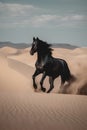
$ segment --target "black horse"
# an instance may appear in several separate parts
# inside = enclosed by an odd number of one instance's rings
[[[72,74],[71,76],[69,68],[65,60],[58,58],[54,58],[52,55],[53,48],[52,50],[51,45],[52,44],[49,44],[43,41],[38,38],[34,39],[36,38],[34,36],[32,46],[30,52],[31,56],[32,55],[37,52],[37,60],[35,65],[36,67],[36,69],[32,77],[33,79],[33,85],[36,90],[37,88],[37,86],[35,81],[35,77],[41,73],[43,74],[42,77],[41,82],[40,80],[41,89],[44,93],[46,90],[47,89],[43,87],[43,82],[47,75],[48,77],[49,75],[49,80],[50,86],[49,90],[46,92],[49,93],[54,87],[54,80],[59,76],[61,76],[61,84],[64,84],[66,80],[67,81],[69,82],[72,77]]]

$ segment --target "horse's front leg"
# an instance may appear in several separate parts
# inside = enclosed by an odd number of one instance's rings
[[[33,81],[33,85],[34,89],[37,89],[37,85],[35,81],[35,77],[41,73],[38,69],[36,69],[32,77]]]
[[[54,87],[54,79],[51,77],[49,77],[50,88],[49,89],[47,92],[48,94]]]
[[[45,78],[46,78],[46,74],[47,73],[43,72],[42,78],[40,82],[41,88],[41,89],[44,93],[46,90],[47,89],[43,87],[43,83]]]

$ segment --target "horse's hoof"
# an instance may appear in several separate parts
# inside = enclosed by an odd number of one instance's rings
[[[46,88],[41,88],[41,89],[44,93],[46,90]]]
[[[47,93],[50,93],[50,91],[47,91]]]
[[[34,89],[37,89],[37,85],[35,84],[33,85]]]

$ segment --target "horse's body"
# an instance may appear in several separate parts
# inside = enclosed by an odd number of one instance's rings
[[[61,83],[64,84],[66,80],[67,81],[70,81],[71,77],[72,77],[70,73],[70,71],[67,64],[65,60],[57,58],[54,58],[52,55],[52,49],[50,47],[51,45],[38,39],[37,37],[37,39],[33,38],[32,49],[31,47],[30,54],[33,55],[36,51],[37,53],[37,58],[36,65],[35,63],[36,68],[35,72],[32,77],[33,79],[33,85],[36,90],[37,86],[35,81],[35,77],[41,73],[43,73],[42,78],[40,82],[41,88],[41,90],[45,92],[46,90],[43,86],[43,82],[47,75],[48,76],[49,76],[50,89],[48,90],[48,94],[54,87],[54,80],[59,76],[61,76]]]

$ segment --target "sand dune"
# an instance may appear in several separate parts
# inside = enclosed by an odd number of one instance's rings
[[[87,66],[87,60],[86,62],[87,56],[87,48],[77,48],[73,50],[64,49],[58,48],[54,48],[53,55],[54,57],[58,57],[62,58],[66,60],[69,66],[71,73],[76,77],[76,81],[74,82],[69,86],[65,85],[61,90],[60,87],[60,81],[61,83],[59,76],[55,81],[55,87],[53,91],[51,92],[57,92],[59,91],[60,93],[75,94],[87,94],[87,91],[85,87],[83,86],[87,86],[87,72],[86,74]],[[33,73],[35,68],[34,66],[36,59],[36,55],[32,56],[29,55],[29,52],[30,48],[28,48],[23,51],[23,49],[19,55],[13,55],[8,56],[9,59],[17,61],[19,64],[19,62],[24,63],[27,67],[31,66],[33,70],[33,72],[32,71],[30,77],[31,77]],[[47,89],[49,88],[48,80],[46,77],[46,82],[44,83]],[[39,83],[41,76],[38,76],[37,80],[38,86],[39,84]],[[81,92],[81,91],[84,87],[85,89],[85,93]],[[17,71],[21,70],[20,69],[20,67],[19,67]],[[27,68],[28,71],[29,72],[30,69]],[[27,71],[25,70],[24,71],[25,74]],[[14,63],[13,66],[15,66]],[[24,67],[25,68],[26,70],[26,67]]]
[[[24,86],[28,87],[28,85],[31,80],[27,80],[26,77],[22,74],[21,73],[23,73],[23,70],[20,71],[22,72],[20,73],[19,72],[15,70],[14,68],[13,70],[14,66],[12,68],[11,65],[13,63],[10,63],[14,61],[8,60],[8,59],[4,57],[0,57],[0,63],[1,61],[0,70],[0,74],[1,72],[0,77],[0,91],[6,91],[4,92],[8,91],[12,91],[10,92],[14,91],[12,92],[17,91],[19,90],[17,89],[22,89],[26,90],[24,88]],[[21,67],[20,68],[18,65],[20,64],[18,63],[15,61],[14,60],[15,69],[16,67],[17,69],[18,70],[19,67],[20,69]],[[21,64],[22,67],[22,69],[23,68],[25,67],[25,66]],[[20,88],[19,88],[19,84],[20,84]],[[17,68],[17,65],[18,66],[18,67],[18,68]],[[22,84],[21,82],[22,80]]]
[[[59,130],[57,129],[64,130],[86,130],[87,128],[87,97],[85,96],[80,96],[83,95],[87,95],[87,48],[79,48],[72,50],[58,48],[54,48],[53,56],[63,58],[67,61],[72,74],[76,77],[76,79],[69,87],[66,83],[62,89],[60,89],[60,77],[55,80],[55,87],[51,93],[49,94],[41,92],[39,83],[41,76],[41,75],[37,77],[37,79],[38,89],[36,93],[33,89],[32,82],[32,75],[34,72],[34,66],[36,59],[36,55],[33,56],[33,57],[29,55],[29,49],[31,48],[23,49],[17,49],[6,47],[0,49],[0,130],[49,130],[47,129],[54,130],[52,129]],[[44,85],[48,91],[49,86],[48,82],[48,78],[46,78]],[[82,95],[77,95],[77,94],[81,94]],[[64,93],[66,94],[61,94]],[[74,95],[69,95],[72,94]]]

